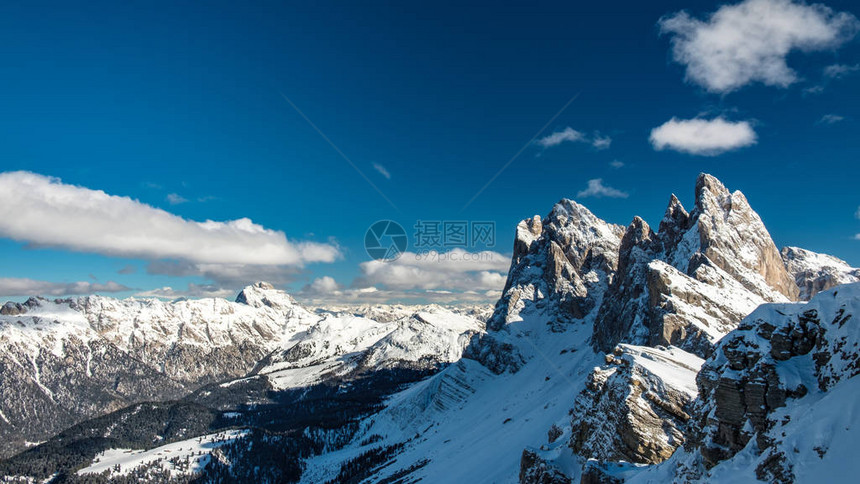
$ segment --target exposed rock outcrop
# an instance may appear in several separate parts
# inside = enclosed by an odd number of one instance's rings
[[[693,243],[693,248],[744,285],[749,290],[768,300],[774,300],[773,291],[777,292],[789,300],[797,300],[798,292],[794,279],[786,270],[779,252],[759,216],[753,211],[744,195],[738,191],[730,193],[721,182],[711,175],[701,174],[696,182],[696,206],[690,218],[694,226],[688,234],[698,234],[698,247]],[[691,273],[694,268],[689,266],[687,272]]]
[[[799,296],[800,300],[807,300],[819,292],[841,284],[860,282],[860,268],[853,268],[844,261],[832,256],[818,253],[795,247],[786,247],[780,252],[788,271],[794,276],[796,283],[800,290]]]
[[[658,463],[668,458],[685,440],[685,426],[690,417],[688,407],[696,395],[695,376],[703,362],[698,358],[675,348],[663,349],[625,345],[620,345],[613,353],[606,355],[606,365],[595,369],[589,377],[586,389],[578,396],[571,414],[572,437],[569,444],[576,454],[604,461],[623,461],[642,464]]]
[[[759,451],[773,446],[773,436],[768,433],[777,422],[770,418],[774,410],[786,405],[787,399],[805,397],[810,391],[825,392],[842,380],[860,374],[860,324],[853,318],[860,302],[860,284],[854,284],[841,290],[857,299],[838,298],[840,288],[813,298],[806,306],[765,306],[754,312],[733,332],[720,343],[718,353],[705,364],[697,379],[702,403],[698,413],[705,436],[699,449],[707,466],[712,466],[735,455],[755,436]]]
[[[739,326],[719,343],[713,356],[706,361],[697,377],[698,397],[693,407],[690,436],[684,450],[680,450],[667,462],[641,471],[631,482],[678,481],[749,481],[755,479],[773,483],[809,482],[832,480],[832,476],[844,476],[847,469],[856,467],[855,463],[846,461],[845,456],[855,454],[856,438],[855,427],[860,424],[860,379],[855,378],[860,372],[860,283],[853,283],[822,291],[805,304],[764,304],[743,320]]]
[[[555,328],[575,320],[594,321],[593,344],[598,351],[609,352],[619,343],[643,345],[675,345],[703,357],[708,356],[717,340],[734,327],[741,318],[761,303],[795,300],[799,291],[761,220],[740,192],[731,193],[714,177],[702,173],[696,183],[694,209],[688,213],[676,196],[671,197],[658,231],[654,232],[643,219],[636,217],[626,229],[600,220],[584,207],[570,200],[561,200],[545,219],[533,218],[525,220],[518,225],[511,268],[505,290],[488,325],[490,330],[499,330],[529,314],[543,314]]]
[[[561,471],[545,461],[535,452],[530,449],[525,449],[521,458],[519,480],[520,484],[573,484],[573,480]]]

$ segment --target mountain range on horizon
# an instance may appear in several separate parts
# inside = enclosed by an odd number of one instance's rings
[[[833,257],[793,247],[777,249],[762,221],[740,191],[730,192],[718,179],[702,173],[695,182],[695,205],[688,211],[673,194],[656,231],[638,216],[626,227],[604,222],[574,200],[560,200],[546,217],[527,218],[518,225],[505,289],[495,308],[379,305],[307,308],[266,282],[244,288],[235,299],[162,300],[92,296],[69,299],[34,298],[0,307],[0,386],[7,397],[0,405],[0,473],[7,482],[128,482],[140,479],[176,482],[506,482],[537,483],[764,480],[771,482],[804,482],[821,472],[852,471],[850,431],[860,412],[828,413],[828,408],[856,405],[854,376],[860,371],[859,329],[860,271]]]

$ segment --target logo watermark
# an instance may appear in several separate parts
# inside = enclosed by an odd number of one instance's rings
[[[368,255],[373,259],[381,261],[392,261],[398,259],[402,253],[406,250],[408,241],[406,232],[402,226],[396,222],[389,220],[382,220],[376,222],[370,226],[366,232],[364,244]]]
[[[481,252],[469,252],[468,249],[490,249],[496,246],[496,221],[440,220],[419,220],[413,225],[412,244],[416,251],[416,259],[432,261],[479,261],[491,255]],[[406,251],[408,244],[406,231],[399,223],[389,220],[382,220],[376,222],[369,227],[365,235],[365,249],[371,258],[380,261],[395,261]]]
[[[463,250],[453,250],[446,252],[441,252],[434,250],[418,251],[414,256],[415,260],[419,261],[436,262],[445,262],[449,261],[458,262],[492,262],[495,258],[494,253],[485,251],[479,252],[470,252]]]

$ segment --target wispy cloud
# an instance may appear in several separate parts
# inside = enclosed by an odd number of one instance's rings
[[[803,89],[803,93],[806,94],[816,95],[820,94],[825,91],[824,90],[824,86],[822,85],[815,85]]]
[[[626,165],[622,162],[618,160],[614,160],[608,164],[615,169],[619,169],[625,166]]]
[[[170,193],[166,196],[166,200],[172,205],[176,205],[188,202],[188,199],[187,199],[176,193]]]
[[[672,54],[675,61],[686,66],[686,79],[712,92],[731,92],[755,81],[770,86],[786,87],[799,80],[796,72],[787,65],[786,58],[793,50],[808,52],[835,48],[854,37],[860,27],[860,22],[852,13],[836,12],[821,4],[810,5],[790,0],[746,0],[737,4],[723,6],[704,20],[696,19],[684,11],[663,17],[659,22],[661,33],[672,35]]]
[[[535,143],[544,148],[548,148],[557,146],[567,142],[573,142],[590,144],[595,148],[599,150],[606,149],[610,147],[612,141],[611,137],[595,132],[591,135],[588,135],[571,127],[567,127],[562,130],[553,132],[553,133],[542,138],[537,139]]]
[[[585,140],[585,134],[570,127],[566,127],[565,129],[553,133],[536,141],[537,144],[545,148],[557,146],[565,142],[580,142]]]
[[[596,133],[592,139],[592,146],[595,148],[600,150],[609,148],[612,142],[612,138],[608,136],[604,136]]]
[[[137,272],[137,267],[133,265],[129,264],[123,267],[117,271],[118,274],[125,275],[132,274]]]
[[[670,149],[681,152],[695,155],[714,156],[729,151],[753,145],[757,142],[757,135],[748,121],[732,122],[719,117],[710,120],[700,119],[681,120],[674,118],[651,131],[650,142],[656,150]]]
[[[382,165],[378,163],[373,163],[373,168],[384,177],[387,179],[391,179],[391,175],[389,171]]]
[[[283,232],[265,228],[246,218],[221,222],[208,220],[203,222],[189,220],[129,198],[111,195],[101,191],[63,183],[58,179],[27,172],[8,172],[0,174],[0,236],[40,247],[49,247],[114,256],[152,260],[169,259],[205,264],[277,265],[299,267],[311,262],[332,262],[341,256],[338,247],[330,243],[289,241]]]
[[[307,304],[318,304],[330,307],[370,304],[426,304],[430,303],[450,305],[484,305],[489,306],[499,299],[502,294],[501,290],[474,290],[458,291],[436,290],[400,290],[372,287],[339,289],[330,293],[315,293],[302,291],[296,294],[296,298]]]
[[[851,65],[839,64],[828,65],[824,70],[824,76],[831,79],[840,79],[842,78],[860,71],[860,64]]]
[[[577,197],[582,198],[594,197],[599,198],[605,197],[612,198],[627,198],[629,194],[620,190],[604,185],[602,178],[588,180],[587,188],[577,193]]]
[[[189,283],[186,289],[175,289],[169,286],[139,292],[135,294],[135,297],[153,297],[163,299],[194,298],[222,298],[233,299],[238,292],[234,289],[221,287],[215,284],[199,284]]]
[[[816,124],[834,124],[842,121],[845,119],[843,116],[834,114],[825,114]]]
[[[25,278],[0,278],[0,296],[6,297],[15,296],[33,296],[38,295],[60,297],[74,295],[86,295],[96,293],[111,293],[131,291],[132,289],[121,284],[111,281],[104,283],[98,283],[85,281],[71,282],[56,282],[36,280]]]

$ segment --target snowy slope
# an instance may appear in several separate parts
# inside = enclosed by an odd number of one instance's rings
[[[110,449],[97,455],[92,465],[78,471],[78,475],[95,474],[104,474],[110,477],[127,475],[133,471],[141,470],[152,479],[159,472],[167,472],[171,477],[190,476],[200,471],[213,459],[217,459],[221,456],[216,452],[219,447],[243,438],[249,432],[245,430],[231,430],[176,442],[146,450],[118,449]]]
[[[473,360],[464,359],[438,374],[391,397],[385,410],[367,420],[361,432],[347,448],[309,459],[301,482],[321,482],[336,475],[342,463],[372,448],[404,443],[404,447],[391,463],[374,476],[374,481],[412,468],[410,482],[420,479],[430,482],[516,482],[524,443],[546,441],[547,429],[566,420],[571,401],[582,388],[585,375],[599,359],[588,347],[589,328],[575,327],[565,334],[546,333],[544,320],[527,319],[508,327],[512,338],[524,341],[522,350],[532,361],[516,373],[495,374]],[[377,443],[361,445],[373,435],[382,437]]]

